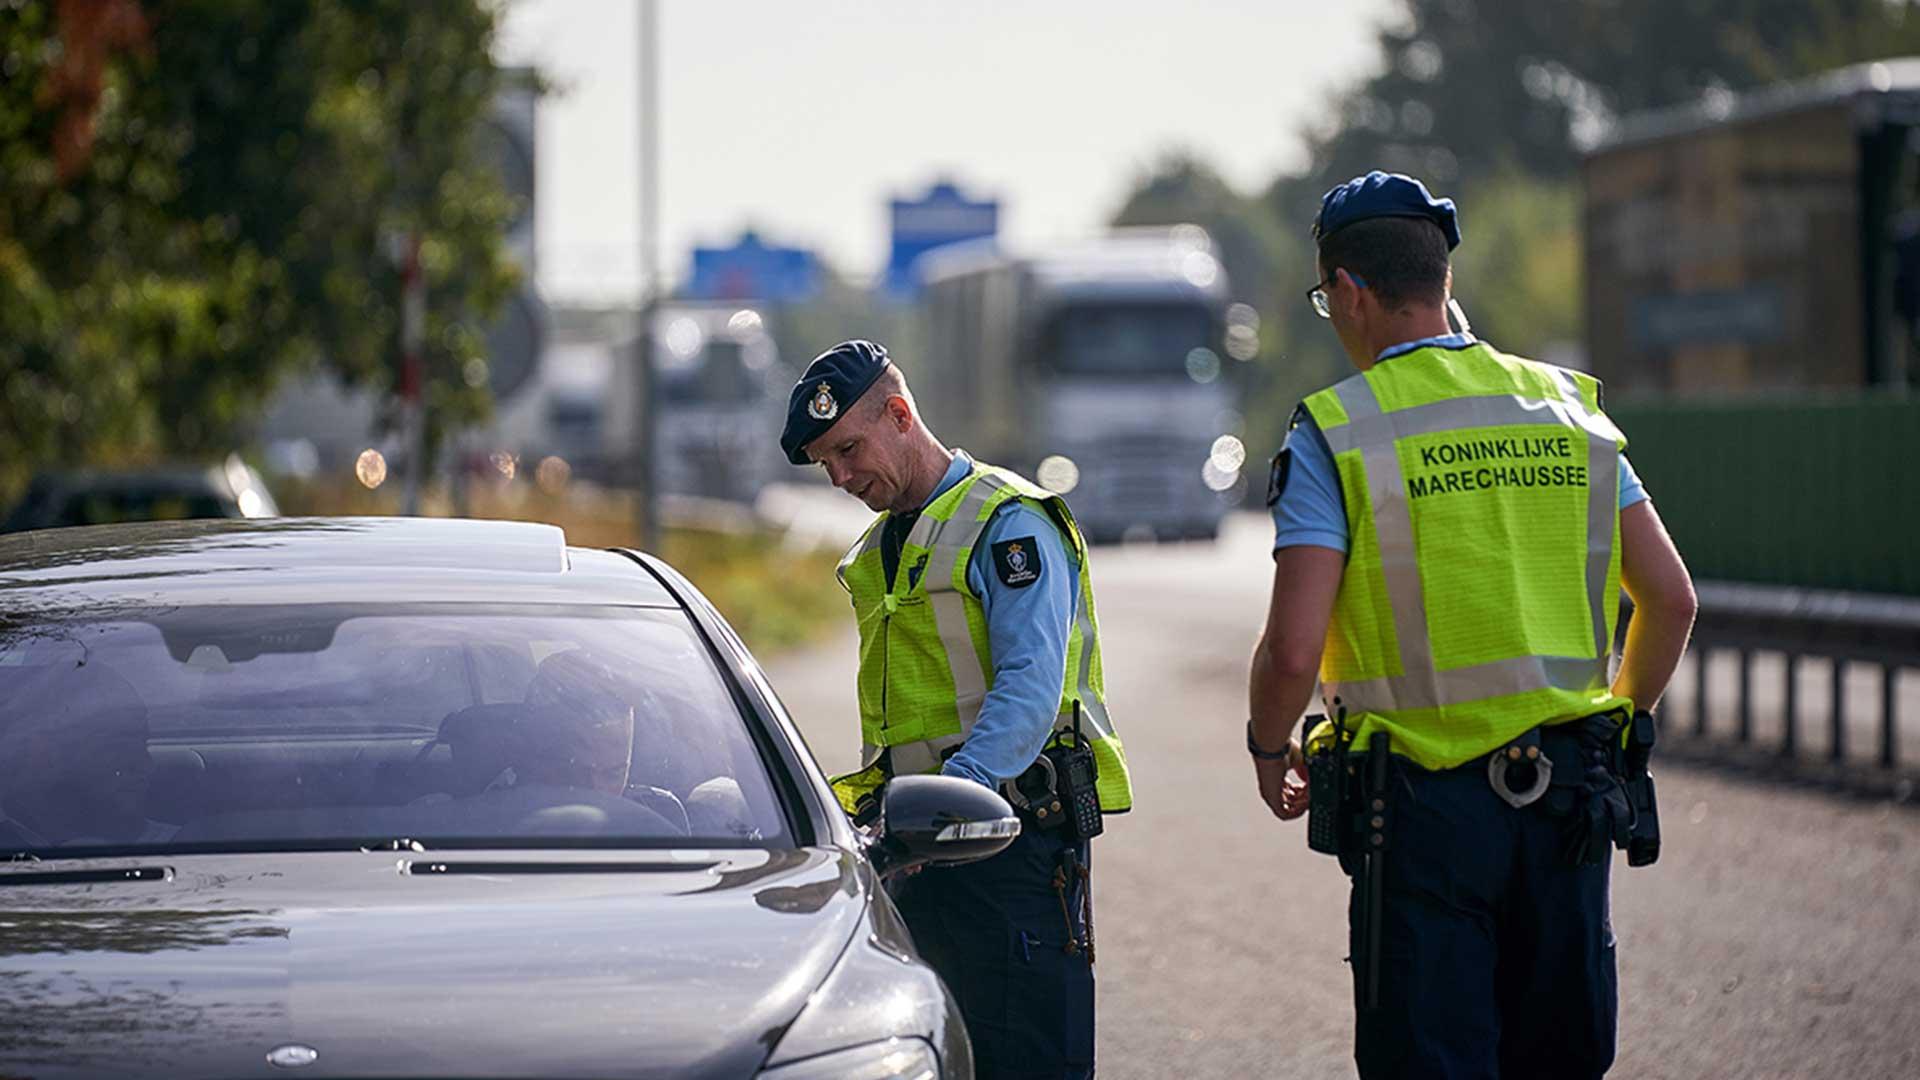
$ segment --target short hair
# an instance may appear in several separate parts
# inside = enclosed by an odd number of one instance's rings
[[[905,399],[917,415],[917,405],[905,376],[895,364],[889,364],[877,377],[867,392],[862,395],[859,405],[866,410],[869,416],[876,416],[883,410],[887,399],[896,395]]]
[[[1345,226],[1319,240],[1318,259],[1322,273],[1330,276],[1335,269],[1345,269],[1363,279],[1384,306],[1393,311],[1414,304],[1440,305],[1445,299],[1449,257],[1446,236],[1437,224],[1421,218],[1392,216],[1363,219]]]

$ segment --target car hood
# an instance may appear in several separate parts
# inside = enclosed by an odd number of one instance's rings
[[[872,898],[871,876],[844,850],[815,848],[794,851],[343,853],[212,855],[58,861],[0,866],[0,1075],[287,1075],[267,1062],[269,1052],[294,1043],[318,1051],[314,1075],[744,1076],[753,1073],[843,952]],[[149,879],[65,884],[47,876],[144,867]]]

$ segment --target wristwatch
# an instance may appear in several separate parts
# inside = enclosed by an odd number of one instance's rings
[[[1249,717],[1246,728],[1246,744],[1248,752],[1255,758],[1261,760],[1291,760],[1291,744],[1284,745],[1279,751],[1268,751],[1259,746],[1255,739],[1253,729],[1253,721]]]

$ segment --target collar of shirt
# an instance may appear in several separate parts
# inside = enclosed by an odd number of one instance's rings
[[[921,510],[957,484],[971,472],[973,467],[973,460],[966,451],[956,449],[953,454],[953,459],[941,480],[922,505]]]
[[[1425,347],[1458,348],[1473,344],[1476,340],[1471,334],[1459,333],[1450,333],[1396,344],[1381,351],[1376,358],[1376,363]]]
[[[955,486],[972,471],[973,461],[964,451],[956,450],[948,468],[934,490],[920,507],[910,512],[889,514],[883,527],[881,541],[883,571],[891,589],[897,571],[900,553],[906,537],[927,505]]]

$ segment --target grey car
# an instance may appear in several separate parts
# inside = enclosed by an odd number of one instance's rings
[[[919,957],[880,880],[915,864],[986,857],[1017,834],[1018,820],[1000,796],[962,780],[913,776],[891,786],[884,827],[869,838],[849,823],[753,656],[686,579],[646,554],[569,547],[559,529],[535,524],[407,519],[154,522],[0,536],[0,1076],[330,1076],[761,1077],[771,1080],[971,1077],[967,1039],[951,996]]]

